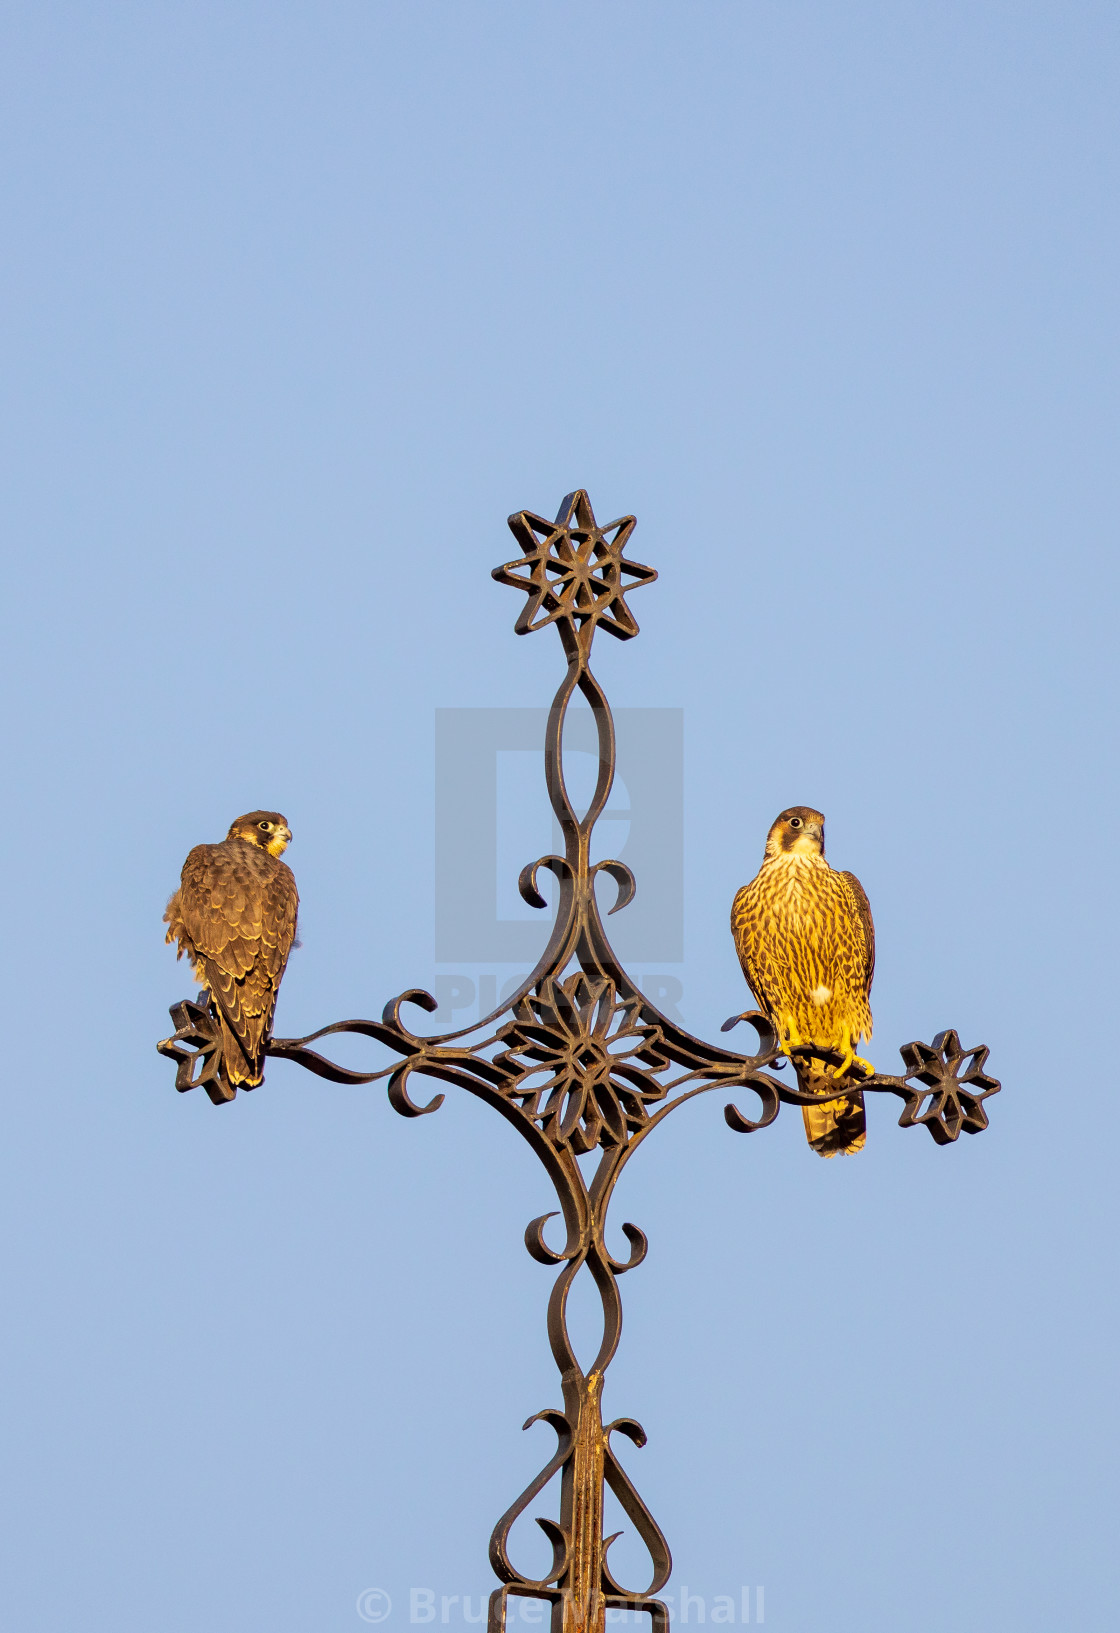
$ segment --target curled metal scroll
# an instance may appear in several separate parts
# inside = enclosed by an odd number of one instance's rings
[[[750,1134],[775,1122],[782,1104],[805,1105],[860,1090],[902,1097],[901,1126],[923,1124],[940,1145],[988,1126],[983,1102],[1000,1087],[985,1071],[987,1048],[962,1049],[954,1031],[902,1047],[903,1075],[838,1079],[835,1096],[805,1092],[796,1076],[801,1056],[822,1057],[839,1068],[843,1059],[818,1046],[783,1053],[767,1016],[750,1010],[727,1021],[724,1032],[745,1021],[757,1033],[757,1051],[747,1056],[698,1039],[659,1011],[632,981],[610,946],[595,892],[601,874],[617,887],[607,917],[627,907],[636,889],[633,873],[621,860],[590,861],[590,838],[614,783],[616,748],[611,708],[588,663],[597,628],[625,641],[639,632],[625,596],[656,578],[654,571],[624,556],[635,518],[598,525],[585,491],[567,495],[554,522],[524,510],[509,519],[523,555],[495,570],[494,578],[527,594],[515,628],[522,635],[555,623],[568,664],[548,717],[544,746],[546,785],[566,849],[526,865],[517,881],[524,901],[544,909],[538,875],[549,870],[558,883],[555,921],[540,960],[508,1002],[473,1026],[431,1037],[412,1031],[400,1015],[406,1002],[431,1014],[436,1000],[415,988],[388,1002],[379,1021],[343,1020],[300,1038],[271,1040],[267,1052],[338,1084],[366,1084],[387,1076],[389,1101],[405,1117],[431,1114],[445,1098],[413,1099],[410,1080],[418,1075],[458,1086],[495,1107],[531,1145],[553,1181],[563,1221],[564,1245],[552,1248],[544,1239],[551,1212],[529,1222],[524,1240],[535,1261],[558,1269],[548,1306],[548,1337],[560,1375],[565,1407],[535,1414],[557,1433],[557,1450],[497,1523],[490,1542],[490,1560],[501,1584],[490,1601],[490,1633],[502,1633],[508,1594],[549,1599],[560,1611],[559,1633],[600,1633],[606,1607],[644,1610],[659,1633],[668,1629],[665,1605],[655,1597],[668,1580],[672,1561],[666,1541],[610,1446],[616,1432],[643,1446],[645,1432],[630,1418],[603,1425],[600,1393],[623,1326],[618,1277],[642,1264],[648,1243],[636,1224],[622,1224],[630,1255],[613,1255],[604,1241],[609,1202],[622,1169],[637,1146],[676,1106],[714,1089],[758,1096],[760,1113],[752,1119],[731,1100],[723,1113],[731,1129]],[[222,1074],[220,1029],[206,993],[171,1008],[176,1032],[157,1047],[177,1063],[176,1088],[203,1086],[217,1104],[235,1093]],[[590,805],[580,818],[566,787],[563,763],[564,719],[578,690],[592,710],[598,740],[598,774]],[[645,1590],[623,1589],[608,1566],[603,1521],[604,1486],[612,1490],[650,1555],[651,1577]],[[543,1578],[521,1573],[508,1553],[511,1527],[556,1474],[561,1476],[560,1520],[537,1519],[554,1552]],[[590,1273],[600,1297],[604,1330],[598,1352],[586,1371],[578,1362],[567,1331],[566,1303],[576,1276]],[[339,1066],[310,1045],[336,1034],[362,1035],[398,1058],[365,1073]],[[588,1179],[579,1160],[597,1151],[597,1165]],[[773,1077],[789,1060],[795,1081]]]

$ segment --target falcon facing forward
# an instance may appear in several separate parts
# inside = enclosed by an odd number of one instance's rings
[[[824,858],[824,816],[808,806],[783,810],[769,830],[762,866],[753,881],[739,890],[732,905],[731,928],[744,973],[756,1000],[777,1029],[783,1048],[814,1044],[840,1052],[843,1062],[832,1072],[822,1060],[795,1058],[801,1088],[823,1094],[835,1091],[838,1082],[854,1069],[870,1076],[874,1069],[855,1052],[861,1040],[873,1035],[869,999],[875,960],[874,928],[868,898],[853,873],[834,871]],[[864,1146],[866,1135],[863,1096],[858,1092],[818,1107],[802,1107],[808,1143],[822,1156],[856,1152]]]
[[[235,819],[223,842],[193,847],[183,865],[180,887],[170,899],[164,917],[167,942],[178,941],[178,958],[186,954],[199,986],[208,990],[217,1008],[223,1047],[223,1069],[231,1084],[251,1088],[263,1082],[262,1068],[278,991],[295,935],[298,906],[297,884],[289,867],[279,859],[293,836],[285,818],[277,812],[255,811]]]

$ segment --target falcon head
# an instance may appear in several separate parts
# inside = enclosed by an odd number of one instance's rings
[[[824,855],[824,833],[825,819],[823,814],[812,808],[800,806],[785,809],[770,827],[764,856],[768,859],[784,855]]]
[[[257,810],[239,817],[231,824],[226,839],[239,839],[266,851],[274,857],[279,858],[291,840],[292,834],[284,816],[276,812]]]

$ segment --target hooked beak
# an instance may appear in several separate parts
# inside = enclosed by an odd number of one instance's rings
[[[278,859],[283,853],[292,839],[292,832],[286,825],[276,829],[273,833],[267,847],[269,854]]]

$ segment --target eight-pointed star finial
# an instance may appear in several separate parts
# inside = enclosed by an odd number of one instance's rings
[[[578,627],[600,624],[619,640],[633,638],[640,630],[625,600],[626,591],[653,581],[658,576],[652,568],[624,559],[623,551],[637,521],[631,515],[599,527],[586,492],[578,489],[564,499],[554,523],[526,510],[509,517],[508,525],[525,552],[521,558],[493,570],[492,576],[499,582],[524,590],[529,597],[516,622],[516,632],[521,635],[563,619]],[[624,574],[634,581],[627,585]]]
[[[953,1143],[962,1131],[975,1135],[988,1127],[988,1118],[982,1101],[1000,1090],[1000,1083],[984,1071],[989,1051],[985,1046],[962,1050],[956,1030],[949,1029],[935,1035],[932,1046],[917,1041],[903,1046],[901,1053],[908,1069],[906,1076],[924,1086],[922,1090],[912,1091],[900,1120],[900,1126],[926,1125],[937,1144]]]

